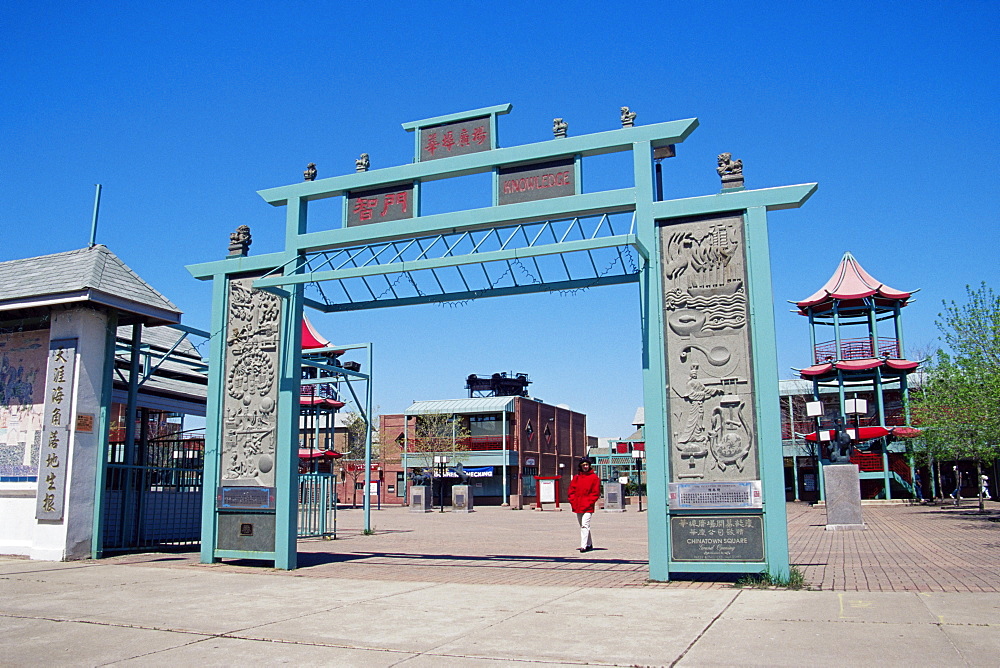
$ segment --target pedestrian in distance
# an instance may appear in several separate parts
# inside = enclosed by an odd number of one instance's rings
[[[952,498],[955,499],[955,505],[958,506],[961,499],[962,477],[962,473],[956,464],[953,468],[953,474],[955,482],[955,488],[951,495]]]
[[[981,474],[981,496],[985,499],[989,500],[991,497],[988,486],[989,479],[986,474]]]
[[[913,480],[914,484],[914,493],[916,502],[923,502],[922,483],[922,479],[921,475],[919,471],[915,471]]]
[[[574,476],[569,486],[568,495],[572,510],[576,515],[580,529],[580,543],[579,552],[583,553],[593,550],[593,545],[590,526],[596,503],[600,497],[600,479],[594,471],[591,460],[583,457],[578,464],[578,474]]]

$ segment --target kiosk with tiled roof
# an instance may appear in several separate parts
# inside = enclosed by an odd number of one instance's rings
[[[814,415],[817,419],[816,430],[803,436],[809,442],[827,442],[835,439],[834,425],[841,419],[852,442],[851,461],[859,464],[865,477],[865,470],[884,480],[884,496],[891,498],[891,479],[896,479],[905,488],[909,483],[909,471],[900,471],[888,461],[889,442],[895,437],[911,436],[913,432],[906,407],[907,377],[919,367],[919,362],[905,359],[900,312],[910,301],[914,291],[897,290],[876,279],[864,269],[851,253],[847,252],[826,284],[809,297],[795,303],[799,314],[809,318],[813,357],[811,366],[797,370],[803,379],[813,381]],[[837,388],[837,405],[822,405],[820,387]],[[888,390],[892,390],[893,399],[887,400]]]

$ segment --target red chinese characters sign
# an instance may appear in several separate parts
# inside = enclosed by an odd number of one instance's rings
[[[375,190],[360,192],[352,192],[348,195],[347,206],[347,227],[412,218],[414,215],[413,186],[408,184],[392,186]]]
[[[421,128],[420,133],[419,159],[421,162],[436,159],[461,155],[493,149],[491,137],[491,125],[489,117],[481,117],[443,125]]]

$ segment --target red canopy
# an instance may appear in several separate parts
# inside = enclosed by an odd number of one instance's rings
[[[896,290],[880,282],[865,271],[849,251],[843,257],[835,272],[821,289],[809,297],[796,303],[803,312],[808,308],[836,299],[841,300],[859,300],[874,295],[885,300],[905,302],[913,293]]]
[[[861,427],[857,429],[858,434],[855,440],[862,441],[870,440],[888,435],[890,431],[884,427],[878,426],[872,426],[870,427]],[[832,440],[833,436],[832,430],[822,430],[819,432],[814,432],[804,436],[805,440],[813,442],[817,441],[817,434],[823,432],[829,434],[830,438],[825,440]],[[851,434],[856,429],[849,427],[845,429]]]
[[[307,448],[299,448],[299,459],[315,459],[325,457],[330,457],[337,459],[343,457],[343,454],[332,450],[315,450],[311,451]]]
[[[337,410],[344,407],[346,403],[336,400],[327,398],[311,396],[305,395],[307,396],[300,396],[300,405],[334,409]]]
[[[904,426],[897,426],[892,429],[893,435],[902,438],[910,438],[918,436],[922,433],[920,429]]]
[[[806,379],[828,377],[834,376],[837,369],[848,372],[857,372],[870,370],[884,366],[893,371],[911,371],[919,366],[919,362],[900,359],[867,358],[859,360],[843,360],[818,364],[799,370],[800,376]]]

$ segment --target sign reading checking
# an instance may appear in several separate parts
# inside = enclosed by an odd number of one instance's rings
[[[574,159],[555,161],[499,169],[498,192],[498,204],[507,204],[532,201],[576,194],[576,185]]]
[[[413,218],[413,184],[391,186],[362,192],[351,192],[348,196],[347,223],[348,227]]]
[[[490,117],[481,117],[443,125],[420,128],[420,141],[419,158],[420,162],[489,150],[493,147],[490,135]]]

